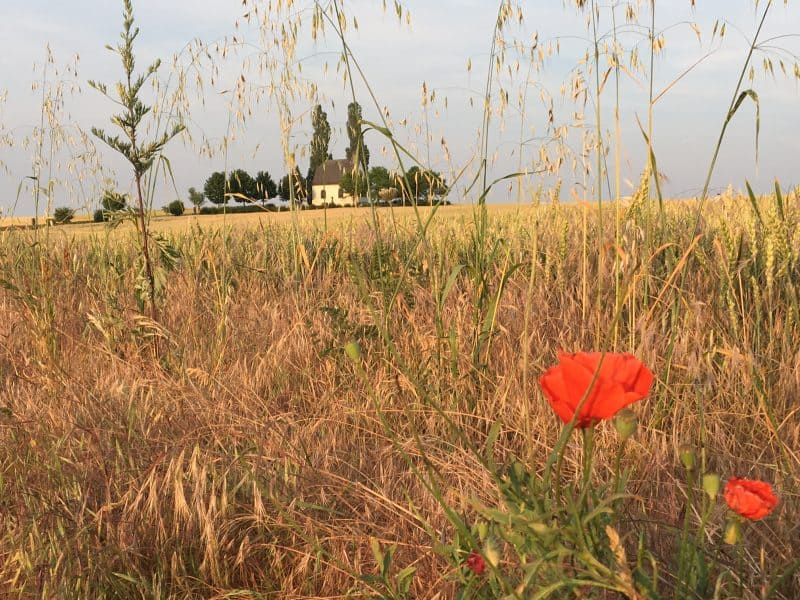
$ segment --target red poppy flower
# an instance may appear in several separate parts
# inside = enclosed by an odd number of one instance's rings
[[[724,490],[724,498],[729,507],[741,516],[751,520],[759,520],[770,514],[778,504],[778,499],[769,483],[757,480],[740,479],[733,477],[727,483]]]
[[[653,380],[653,374],[647,367],[631,354],[599,353],[580,352],[575,354],[558,353],[559,363],[548,370],[539,380],[544,394],[558,416],[566,423],[571,421],[577,408],[591,384],[602,356],[602,362],[599,372],[590,392],[580,411],[577,421],[577,427],[584,428],[589,427],[597,421],[610,418],[627,406],[646,397],[650,390]]]
[[[478,551],[472,550],[468,556],[466,562],[467,566],[471,571],[477,575],[481,575],[485,572],[486,566],[485,561]]]

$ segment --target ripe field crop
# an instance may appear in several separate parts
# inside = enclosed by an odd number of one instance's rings
[[[395,549],[389,575],[414,567],[409,598],[449,597],[464,573],[451,563],[452,544],[459,534],[446,511],[477,519],[476,504],[502,505],[502,473],[515,461],[540,475],[562,428],[539,390],[538,379],[561,349],[601,348],[635,353],[656,374],[651,396],[636,407],[640,426],[620,457],[629,483],[615,523],[635,564],[637,540],[645,538],[666,590],[677,589],[671,570],[679,532],[692,494],[678,447],[693,447],[703,472],[758,477],[773,482],[781,497],[776,514],[749,527],[740,557],[720,540],[727,518],[718,504],[703,522],[710,581],[730,570],[719,584],[726,597],[758,595],[767,581],[774,597],[796,597],[797,574],[776,579],[798,555],[800,421],[796,401],[800,387],[797,238],[800,207],[791,195],[779,217],[774,197],[761,199],[761,223],[745,198],[726,198],[706,207],[698,237],[692,236],[693,206],[670,204],[664,221],[644,240],[645,220],[633,210],[623,219],[620,245],[614,244],[613,219],[600,229],[595,207],[557,206],[506,208],[486,213],[485,247],[495,249],[490,259],[474,246],[481,210],[450,208],[433,217],[423,239],[415,217],[384,218],[378,227],[344,218],[328,229],[302,215],[299,238],[285,219],[232,230],[206,228],[165,234],[174,256],[166,265],[160,322],[142,316],[135,302],[136,242],[128,236],[52,236],[49,245],[31,243],[39,231],[6,233],[2,236],[0,310],[0,453],[2,517],[0,580],[5,595],[25,597],[362,597],[386,592],[371,546]],[[596,427],[592,486],[600,486],[612,475],[619,442],[610,424]],[[575,437],[564,450],[564,478],[577,476],[584,457]]]
[[[298,211],[238,213],[210,215],[200,215],[186,214],[177,218],[153,212],[150,220],[153,230],[160,233],[178,234],[189,233],[198,228],[211,230],[230,228],[237,230],[289,225],[294,219],[302,227],[318,228],[343,227],[351,229],[369,225],[374,215],[378,221],[406,226],[419,214],[421,218],[427,218],[433,210],[429,207],[378,207],[375,212],[367,208],[339,208]],[[52,226],[47,233],[54,237],[69,239],[78,237],[135,234],[135,225],[129,221],[121,223],[118,227],[111,227],[103,223],[95,223],[85,216],[79,216],[68,225]],[[435,211],[443,219],[453,219],[458,222],[472,218],[474,209],[466,205],[439,206]],[[12,219],[0,219],[0,229],[12,227],[24,227],[30,225],[31,219],[16,218]],[[492,205],[492,214],[514,214],[520,211],[520,206],[509,204]]]

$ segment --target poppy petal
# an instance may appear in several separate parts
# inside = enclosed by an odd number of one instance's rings
[[[759,520],[769,515],[778,504],[778,499],[773,490],[771,485],[763,481],[734,478],[729,480],[725,487],[724,494],[725,501],[734,512],[750,520]]]
[[[578,405],[583,403],[576,423],[578,427],[588,427],[597,421],[613,417],[619,410],[647,396],[653,383],[653,373],[631,354],[588,352],[578,352],[574,354],[558,352],[559,364],[548,370],[540,379],[540,384],[553,409],[563,421],[570,422]],[[584,397],[591,386],[590,391],[585,401]]]
[[[567,398],[574,411],[593,381],[595,368],[588,367],[581,361],[584,357],[575,358],[572,356],[564,355],[560,357],[560,364],[567,391]],[[589,404],[588,400],[585,404]]]
[[[644,365],[637,361],[638,367],[635,378],[631,381],[631,388],[635,391],[643,398],[649,395],[654,379],[653,373]]]
[[[563,372],[560,365],[553,366],[541,376],[539,380],[540,385],[545,395],[551,406],[556,413],[565,423],[570,421],[574,413],[574,407],[570,408],[569,404],[566,400],[569,396],[563,376]]]
[[[582,365],[593,374],[603,354],[599,352],[578,352],[574,354],[568,354],[566,356]],[[559,360],[561,360],[561,356],[559,356]]]
[[[594,372],[587,368],[577,360],[569,359],[562,361],[563,374],[573,411],[577,408],[590,386],[592,387],[587,399],[581,409],[578,420],[579,427],[586,427],[591,425],[594,421],[611,417],[626,404],[624,389],[618,383],[600,376],[594,377]]]

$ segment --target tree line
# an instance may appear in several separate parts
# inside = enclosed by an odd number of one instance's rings
[[[389,201],[397,199],[423,201],[431,197],[438,197],[446,194],[448,189],[445,181],[441,174],[435,171],[421,169],[417,166],[411,167],[404,175],[388,171],[385,167],[377,166],[370,169],[366,175],[355,169],[351,172],[345,173],[340,183],[342,190],[347,194],[357,197],[365,197]]]
[[[243,169],[237,169],[227,175],[223,172],[214,172],[205,182],[202,193],[193,188],[189,189],[189,201],[198,208],[206,199],[214,204],[225,204],[232,198],[239,202],[265,201],[280,195],[282,199],[303,202],[307,200],[316,170],[327,160],[333,157],[329,153],[331,130],[326,113],[318,103],[313,109],[311,118],[313,130],[309,151],[309,169],[304,179],[296,166],[293,173],[284,175],[278,184],[267,171],[259,171],[254,177]],[[363,136],[361,128],[361,106],[355,102],[348,105],[348,134],[350,141],[346,154],[349,161],[360,156],[368,165],[369,153],[363,144]]]
[[[254,177],[244,169],[237,169],[229,173],[215,172],[206,179],[202,192],[191,186],[188,191],[188,202],[197,210],[207,200],[216,205],[226,204],[231,198],[240,203],[263,202],[278,197],[296,204],[311,203],[310,193],[316,170],[332,157],[329,151],[332,130],[326,113],[318,103],[312,111],[311,119],[313,132],[309,147],[309,168],[304,178],[298,166],[276,182],[268,171],[258,171]],[[348,105],[347,131],[348,141],[344,156],[353,169],[343,175],[340,185],[344,193],[358,198],[367,197],[372,200],[393,201],[400,199],[404,201],[426,202],[430,197],[439,197],[447,193],[448,187],[440,173],[413,166],[403,175],[393,172],[382,166],[369,167],[370,153],[363,139],[362,107],[355,101]],[[97,222],[110,220],[113,214],[129,208],[131,198],[127,195],[108,188],[102,194],[100,200],[101,207],[94,212],[93,219]],[[60,206],[54,213],[53,219],[56,224],[68,223],[74,218],[75,210]],[[171,215],[182,215],[185,209],[183,202],[176,199],[162,208]]]
[[[329,151],[332,130],[326,113],[318,103],[312,111],[311,120],[313,131],[309,146],[309,168],[304,177],[297,165],[291,174],[284,175],[277,183],[266,170],[258,171],[255,176],[240,168],[228,173],[216,171],[207,178],[201,191],[191,187],[188,191],[188,200],[196,212],[206,200],[216,205],[226,204],[231,199],[240,203],[264,202],[277,197],[298,204],[311,203],[310,193],[316,170],[332,157]],[[446,182],[439,173],[414,166],[403,174],[392,172],[382,166],[369,167],[370,153],[364,141],[362,121],[362,108],[356,101],[348,105],[347,131],[348,144],[344,156],[353,169],[343,175],[340,185],[344,193],[358,198],[367,197],[372,200],[391,202],[396,200],[426,202],[428,198],[442,196],[447,192]],[[94,221],[108,220],[112,213],[125,209],[129,204],[129,196],[107,189],[101,197],[101,207],[94,214]],[[176,215],[184,214],[184,205],[179,199],[163,207],[166,213]],[[72,215],[58,213],[56,222],[68,222]]]
[[[231,198],[238,202],[265,201],[276,196],[278,188],[270,174],[266,171],[259,171],[254,178],[245,169],[237,169],[226,175],[222,172],[215,172],[206,180],[201,200],[196,191],[190,195],[190,201],[197,206],[197,202],[202,203],[203,198],[215,204],[224,204]]]

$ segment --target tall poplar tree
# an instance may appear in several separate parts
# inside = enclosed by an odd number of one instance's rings
[[[331,128],[327,118],[326,112],[322,109],[321,105],[317,104],[312,111],[312,120],[313,134],[310,146],[310,161],[306,189],[310,190],[312,185],[315,172],[329,157],[329,146],[331,135]]]
[[[362,125],[362,109],[359,103],[353,102],[348,105],[347,133],[349,141],[349,145],[346,151],[346,159],[352,163],[355,170],[358,170],[366,173],[369,167],[370,152],[364,143]]]

